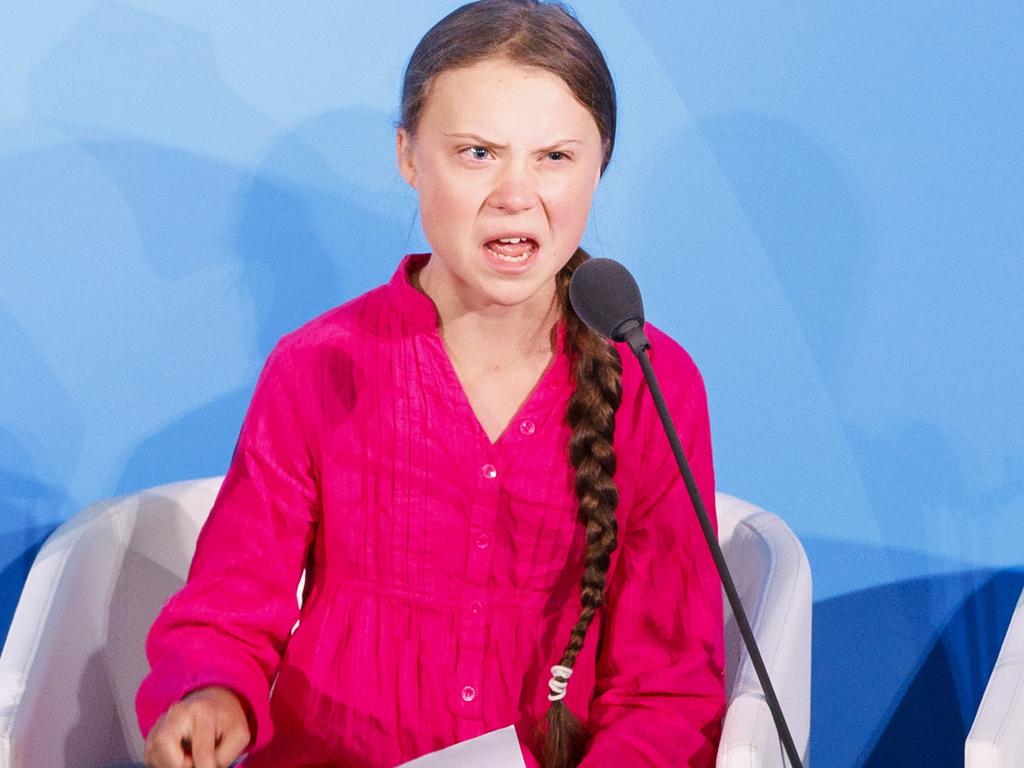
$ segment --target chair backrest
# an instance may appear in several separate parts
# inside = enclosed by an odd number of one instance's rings
[[[42,547],[27,578],[0,661],[0,767],[99,766],[142,758],[142,743],[134,712],[134,696],[148,667],[143,646],[148,630],[165,601],[184,584],[200,527],[212,506],[222,477],[159,486],[139,493],[94,504],[58,528]]]
[[[716,495],[720,544],[798,751],[805,755],[809,739],[812,592],[810,567],[800,541],[778,516],[721,492]],[[724,598],[725,614],[726,687],[729,704],[718,765],[768,766],[789,764],[782,761],[778,738],[763,696],[762,689],[745,648],[732,609]]]
[[[92,505],[60,527],[44,544],[29,574],[0,659],[0,768],[56,768],[60,766],[100,766],[128,760],[141,760],[143,744],[134,713],[135,692],[148,669],[144,645],[149,628],[166,600],[184,584],[200,529],[214,502],[222,476],[161,486]],[[731,496],[717,494],[720,542],[756,634],[781,631],[780,627],[802,603],[792,596],[805,587],[809,606],[809,574],[800,544],[779,518]],[[760,688],[746,658],[732,612],[726,607],[727,685],[731,702]],[[761,647],[774,680],[788,677],[809,688],[809,614],[805,639],[799,621],[796,632],[797,652]],[[807,722],[809,705],[786,693],[788,686],[775,684],[793,723]],[[806,728],[794,728],[796,743],[806,745]]]

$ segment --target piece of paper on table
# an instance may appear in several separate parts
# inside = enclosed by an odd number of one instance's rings
[[[504,728],[490,732],[414,759],[396,768],[526,768],[513,724]]]

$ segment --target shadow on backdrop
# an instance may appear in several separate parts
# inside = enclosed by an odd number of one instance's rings
[[[60,521],[72,514],[73,505],[66,492],[66,486],[74,472],[82,441],[82,416],[70,400],[63,386],[37,347],[4,309],[0,306],[0,347],[4,364],[23,374],[16,382],[10,377],[0,377],[0,403],[12,409],[0,422],[0,648],[4,642],[27,575],[42,544]],[[4,246],[4,238],[0,234],[0,251]],[[36,436],[42,436],[46,443],[41,443]]]
[[[738,112],[700,120],[699,128],[771,264],[826,383],[831,384],[854,306],[853,278],[862,258],[861,224],[856,203],[845,176],[820,143],[801,133],[794,123],[765,114]]]
[[[816,603],[814,607],[813,728],[830,736],[815,743],[812,755],[815,763],[843,768],[893,768],[906,765],[963,766],[963,745],[1024,582],[1024,570],[975,570],[916,579],[879,586]],[[846,726],[857,722],[874,729],[870,736]],[[885,704],[879,717],[878,704]]]
[[[357,109],[323,115],[279,139],[255,173],[236,172],[238,193],[232,247],[239,264],[238,290],[248,293],[254,310],[257,347],[250,353],[260,366],[280,337],[386,278],[367,269],[368,262],[397,265],[409,239],[408,220],[397,211],[408,208],[408,198],[377,193],[339,175],[319,150],[304,139],[311,132],[320,141],[333,136],[341,147],[364,148],[367,124],[390,129],[384,117]],[[225,473],[256,378],[244,387],[230,392],[173,421],[139,443],[127,461],[117,488],[122,493],[165,482]],[[186,161],[196,173],[194,157],[169,164],[164,173],[176,176]],[[120,152],[121,161],[132,153]]]
[[[970,594],[943,628],[917,673],[913,676],[882,733],[864,763],[867,768],[887,768],[891,766],[924,765],[946,768],[963,765],[964,744],[1000,649],[1005,633],[1024,584],[1024,570],[993,571],[979,588]]]

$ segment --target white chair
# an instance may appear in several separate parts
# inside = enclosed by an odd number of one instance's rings
[[[100,768],[120,762],[141,761],[143,744],[134,712],[134,696],[148,668],[143,644],[148,630],[166,599],[184,584],[200,528],[211,507],[222,477],[173,484],[93,504],[58,528],[40,550],[25,583],[0,660],[0,768]]]
[[[719,529],[719,540],[795,744],[806,768],[810,725],[810,688],[812,595],[810,567],[800,541],[778,516],[729,495],[716,494]],[[728,705],[717,760],[717,768],[784,768],[789,766],[768,706],[729,605],[725,602],[726,686]]]
[[[223,479],[216,477],[161,486],[132,495],[95,503],[62,525],[44,544],[29,574],[0,659],[0,768],[93,768],[141,760],[143,746],[134,711],[134,696],[148,667],[144,652],[145,637],[162,604],[184,584],[198,534]],[[800,751],[806,750],[809,714],[810,573],[800,544],[778,517],[721,493],[717,498],[722,544]],[[784,765],[772,722],[730,614],[726,615],[726,640],[730,701],[718,764],[730,768],[771,768]]]
[[[965,745],[965,768],[1024,768],[1024,591],[1016,606],[994,667]]]

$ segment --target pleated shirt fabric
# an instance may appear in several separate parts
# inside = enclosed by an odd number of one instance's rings
[[[186,585],[164,605],[146,641],[151,670],[137,694],[137,712],[143,735],[174,701],[207,684],[230,687],[246,701],[255,733],[245,768],[349,766],[388,768],[434,750],[514,723],[528,767],[542,765],[533,730],[549,709],[548,682],[579,617],[585,539],[574,496],[565,413],[574,384],[558,327],[559,352],[501,436],[493,445],[477,420],[446,353],[433,303],[411,285],[410,274],[430,256],[406,256],[390,282],[315,319],[278,341],[260,376],[224,481],[198,542]],[[565,703],[594,734],[582,766],[713,766],[724,711],[723,620],[720,584],[638,364],[621,344],[623,399],[616,422],[619,545],[610,561],[607,603],[595,616],[569,682]],[[648,324],[652,358],[707,508],[714,517],[714,484],[707,405],[701,376],[688,354],[673,340]],[[307,574],[301,610],[295,595],[303,568]]]

